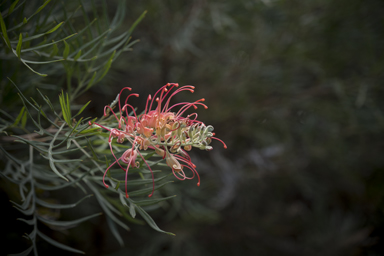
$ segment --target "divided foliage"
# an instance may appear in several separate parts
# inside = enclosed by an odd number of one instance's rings
[[[74,1],[68,2],[51,0],[41,1],[22,1],[16,0],[0,2],[0,23],[1,27],[0,56],[1,79],[0,84],[0,141],[0,175],[3,182],[14,184],[18,189],[18,195],[13,195],[14,190],[6,191],[10,198],[21,198],[21,203],[11,201],[14,207],[26,216],[19,220],[32,227],[32,231],[24,236],[30,241],[30,246],[18,255],[27,255],[33,251],[38,256],[37,239],[41,240],[67,251],[78,253],[85,253],[61,243],[44,234],[42,224],[54,229],[71,228],[83,222],[103,214],[111,232],[120,245],[124,244],[118,226],[129,231],[128,222],[142,224],[146,223],[155,230],[171,234],[160,229],[146,211],[146,207],[156,205],[172,197],[162,197],[157,192],[150,200],[146,197],[152,189],[152,179],[145,165],[141,162],[140,167],[130,171],[131,175],[127,185],[131,190],[129,199],[119,187],[125,180],[119,176],[124,175],[121,170],[111,169],[108,175],[112,188],[107,190],[102,184],[102,174],[113,158],[108,149],[108,135],[102,133],[99,128],[89,128],[88,122],[90,118],[79,117],[89,102],[83,106],[74,105],[74,100],[105,77],[114,61],[124,52],[129,50],[138,40],[131,41],[131,34],[140,21],[144,18],[145,12],[127,29],[121,27],[125,14],[125,1],[112,2],[108,1]],[[73,220],[62,220],[57,217],[56,212],[65,209],[72,209],[93,195],[102,210]],[[84,195],[78,201],[67,204],[61,203],[53,198],[47,198],[47,194],[70,189],[81,190]],[[156,191],[168,183],[166,179],[169,175],[156,177]],[[159,172],[163,164],[156,159],[147,162],[155,172]],[[118,126],[113,118],[103,117],[110,127]],[[115,152],[121,151],[129,146],[113,143]],[[108,10],[112,5],[114,9],[113,18],[109,18]],[[153,157],[151,153],[143,154],[146,159]],[[137,212],[143,220],[136,219]],[[62,88],[66,89],[66,93],[62,92]]]

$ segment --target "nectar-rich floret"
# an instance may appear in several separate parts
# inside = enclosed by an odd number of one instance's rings
[[[196,175],[198,179],[197,185],[200,186],[200,177],[196,169],[196,165],[192,163],[190,156],[186,151],[190,151],[194,147],[204,150],[213,150],[210,144],[213,139],[220,141],[226,149],[226,144],[221,140],[215,137],[213,132],[214,128],[210,125],[206,126],[203,122],[197,120],[197,113],[192,113],[183,118],[183,114],[192,107],[196,109],[200,106],[208,108],[203,102],[206,100],[203,98],[193,102],[182,102],[170,106],[171,99],[178,93],[185,91],[194,92],[194,86],[187,85],[181,87],[176,83],[168,83],[160,88],[153,96],[149,95],[146,102],[146,106],[144,111],[141,115],[137,115],[134,107],[128,103],[128,99],[133,96],[138,97],[139,95],[135,93],[128,95],[123,102],[121,96],[124,90],[132,90],[128,87],[124,87],[120,92],[116,100],[118,101],[104,107],[104,115],[105,117],[112,113],[118,123],[116,128],[109,128],[97,123],[93,123],[89,122],[90,125],[96,125],[110,132],[108,141],[111,152],[115,160],[106,170],[103,177],[103,183],[108,189],[108,185],[105,182],[105,176],[110,168],[116,164],[126,172],[125,179],[127,181],[127,178],[129,168],[137,168],[140,164],[136,160],[138,156],[143,160],[152,174],[153,185],[152,192],[149,197],[153,195],[155,184],[152,170],[147,162],[140,152],[140,150],[153,150],[164,159],[167,165],[171,168],[174,175],[178,180],[193,179]],[[112,141],[115,137],[117,143],[123,143],[127,140],[131,144],[131,148],[125,151],[120,158],[116,157],[113,151]],[[184,167],[192,171],[192,177],[185,176]],[[119,113],[115,113],[112,106],[118,102]],[[128,198],[127,187],[126,181],[125,186],[126,197]],[[155,109],[151,109],[155,102],[157,105]],[[121,163],[128,165],[124,168]]]

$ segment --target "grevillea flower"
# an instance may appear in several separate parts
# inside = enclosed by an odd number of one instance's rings
[[[89,122],[90,125],[96,125],[108,131],[109,135],[108,143],[112,154],[115,160],[106,170],[103,177],[103,183],[108,189],[108,185],[105,182],[105,176],[110,168],[116,164],[126,172],[125,179],[125,188],[126,196],[128,199],[127,186],[127,180],[129,168],[137,168],[141,164],[137,161],[138,156],[142,159],[152,174],[152,179],[153,183],[152,192],[149,197],[153,195],[155,185],[153,173],[149,165],[140,152],[140,150],[153,150],[164,159],[167,165],[171,168],[174,175],[178,180],[193,179],[196,175],[198,179],[197,185],[200,186],[200,177],[189,155],[186,151],[190,151],[194,147],[204,150],[212,150],[212,146],[209,145],[213,139],[220,141],[226,149],[227,147],[223,141],[214,137],[213,128],[211,125],[206,126],[203,122],[197,120],[197,113],[188,114],[185,118],[183,114],[192,107],[196,110],[200,105],[207,109],[203,98],[193,102],[182,102],[170,106],[171,99],[178,93],[185,91],[194,92],[194,86],[187,85],[181,87],[176,83],[168,83],[160,88],[153,97],[150,94],[147,98],[145,110],[141,115],[137,115],[134,107],[128,103],[128,99],[133,96],[138,97],[139,95],[134,93],[127,96],[123,103],[121,96],[124,90],[132,91],[130,87],[126,87],[121,90],[117,98],[117,102],[114,102],[110,105],[105,106],[104,111],[105,117],[112,113],[117,123],[117,128],[109,128],[97,123],[93,123]],[[126,140],[132,147],[125,151],[120,158],[116,158],[112,146],[112,141],[115,137],[117,143],[124,143]],[[188,177],[184,171],[186,168],[192,172],[192,176]],[[118,103],[119,112],[116,114],[112,108]],[[151,108],[156,105],[154,109]]]

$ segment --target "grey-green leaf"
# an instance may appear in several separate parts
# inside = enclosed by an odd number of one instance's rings
[[[67,59],[67,58],[69,54],[70,48],[69,44],[65,41],[64,40],[65,48],[63,54],[63,58],[66,59]]]
[[[134,218],[135,218],[136,215],[135,206],[132,201],[133,200],[129,200],[130,204],[129,211],[133,219]]]
[[[32,250],[33,250],[34,246],[32,244],[32,246],[20,253],[14,254],[9,254],[9,256],[25,256],[29,255]]]
[[[79,224],[80,223],[95,217],[102,215],[102,213],[96,213],[76,220],[66,221],[61,221],[51,220],[38,216],[37,217],[39,220],[47,224],[60,227],[64,227],[68,228],[73,227]]]
[[[79,204],[80,203],[84,200],[92,196],[91,194],[84,197],[75,203],[71,204],[56,204],[48,203],[38,198],[36,198],[36,203],[37,203],[42,206],[53,209],[65,209],[72,208]]]
[[[146,206],[156,204],[163,201],[170,199],[176,196],[176,195],[172,196],[166,197],[161,198],[151,199],[136,201],[135,202],[136,205],[139,206]]]
[[[52,239],[44,234],[38,230],[36,234],[47,242],[53,245],[54,246],[64,250],[76,253],[85,254],[84,252],[73,248],[58,242]]]
[[[22,41],[22,33],[20,33],[19,38],[19,39],[16,49],[17,56],[20,60],[21,57],[21,53]]]
[[[176,235],[170,232],[167,232],[160,229],[155,222],[147,212],[143,210],[140,206],[136,206],[136,209],[137,211],[150,226],[155,230],[159,232],[160,232],[175,236],[173,235]]]

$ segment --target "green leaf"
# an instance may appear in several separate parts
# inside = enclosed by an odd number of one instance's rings
[[[114,28],[120,25],[123,20],[125,15],[126,5],[126,1],[119,1],[119,3],[117,11],[110,25],[110,27]]]
[[[77,61],[77,60],[81,55],[82,51],[81,48],[74,58],[75,61]]]
[[[49,57],[52,58],[52,57],[57,55],[59,48],[58,50],[57,44],[54,44],[53,47],[52,51]]]
[[[58,29],[64,22],[62,22],[60,23],[53,28],[48,31],[45,33],[43,34],[48,34],[52,33]]]
[[[48,154],[49,162],[51,168],[54,172],[55,173],[61,178],[67,181],[70,181],[60,173],[56,168],[54,164],[54,160],[52,156],[52,149],[55,141],[58,135],[59,135],[65,124],[64,122],[58,131],[55,135],[50,144],[50,146],[48,150]]]
[[[79,111],[73,118],[74,118],[81,114],[91,101],[90,101],[86,103]]]
[[[62,91],[63,92],[59,95],[59,99],[63,116],[64,119],[69,126],[72,127],[72,119],[70,107],[70,103],[68,97],[68,93],[66,93],[66,97],[64,96],[64,92]]]
[[[96,128],[91,128],[85,129],[80,132],[80,134],[88,134],[89,137],[89,135],[100,134],[100,127],[94,127]],[[95,119],[97,119],[96,117]]]
[[[43,115],[43,117],[44,117],[48,120],[50,120],[45,113],[42,108],[42,106],[38,106],[37,104],[35,105],[39,107],[39,114]],[[34,101],[32,98],[30,99]]]
[[[51,63],[63,61],[65,59],[56,59],[48,61],[31,61],[29,60],[21,59],[23,63],[38,64],[42,65]]]
[[[24,129],[26,125],[27,119],[27,112],[24,112],[24,114],[21,121],[21,127]]]
[[[39,111],[38,108],[37,108],[27,100],[20,90],[13,81],[9,78],[8,79],[15,87],[19,92],[18,94],[20,97],[22,101],[24,106],[26,107],[26,111],[27,111],[30,118],[34,123],[36,126],[42,129],[42,127],[37,123],[36,122],[30,113],[28,109],[25,104],[26,101],[30,106],[31,106],[37,111]]]
[[[88,139],[86,137],[89,147],[91,150],[93,157],[94,160],[98,160],[98,158],[96,154],[94,149],[93,148],[93,147]]]
[[[117,36],[114,38],[107,40],[103,45],[104,47],[118,42],[122,40],[124,38],[126,38],[122,41],[125,41],[128,37],[129,39],[129,31],[128,31],[124,33],[121,33],[123,34]]]
[[[60,27],[62,23],[63,23],[65,22],[61,22],[61,23],[57,25],[53,28],[52,29],[47,31],[47,32],[35,35],[29,37],[27,32],[26,35],[26,39],[25,37],[23,41],[26,42],[31,43],[29,42],[35,39],[39,38],[50,33],[51,33],[58,29],[57,28],[59,25]],[[16,43],[19,41],[9,41],[12,43]],[[30,46],[26,47],[26,48],[30,48],[28,47]],[[76,34],[75,32],[74,34]]]
[[[83,125],[84,126],[78,129],[80,130],[76,130],[76,134],[74,134],[74,138],[75,137],[79,138],[86,137],[86,135],[80,136],[76,136],[80,133],[81,134],[86,134],[98,132],[99,134],[99,130],[96,128],[89,128],[89,124],[87,123]]]
[[[87,90],[93,85],[95,77],[96,77],[97,72],[95,71],[92,77],[87,86],[85,90]]]
[[[71,134],[75,131],[76,131],[76,129],[80,124],[83,118],[80,118],[80,119],[75,125],[70,132],[66,134],[67,136],[67,138],[62,142],[65,142],[65,140],[68,140],[67,147],[68,149],[70,146],[70,140],[71,142],[72,138],[70,138]]]
[[[125,47],[130,40],[130,37],[127,37],[122,40],[122,41],[115,45],[114,46],[103,53],[98,55],[98,58],[103,58],[101,57],[107,56],[111,53],[112,53],[122,46]],[[124,50],[119,50],[116,57],[120,55],[119,54]],[[95,70],[99,69],[98,67],[93,69],[95,69]],[[102,66],[104,65],[103,63]]]
[[[123,51],[130,51],[133,49],[131,47],[137,43],[141,41],[138,39],[134,41],[125,46],[124,45]]]
[[[12,13],[15,7],[19,1],[20,0],[15,0],[11,5],[9,9],[8,14],[9,15]]]
[[[147,195],[152,192],[152,187],[148,188],[132,191],[129,191],[128,193],[131,198],[136,197],[134,196]],[[170,183],[174,182],[173,181],[169,181],[162,184],[158,185],[155,186],[155,190],[157,190],[161,188],[167,184]]]
[[[18,58],[20,59],[21,57],[21,52],[22,42],[23,44],[22,39],[22,33],[20,33],[19,38],[19,39],[16,49],[16,53]]]
[[[14,123],[13,122],[13,126],[17,126],[21,119],[24,113],[25,107],[23,106],[21,110]]]
[[[31,44],[30,40],[26,40],[26,38],[23,39],[24,44],[24,48],[30,48],[30,44]],[[26,35],[24,36],[28,38],[29,36],[27,32],[24,34]]]
[[[65,40],[68,39],[73,36],[77,34],[73,34],[71,35],[70,35],[64,38],[57,41],[53,41],[52,43],[44,44],[34,47],[22,50],[21,52],[35,51],[35,50],[49,46]]]
[[[58,116],[57,113],[56,114],[53,106],[53,105],[49,99],[48,97],[43,95],[37,87],[36,89],[44,100],[49,106],[51,110],[55,113],[56,116]]]
[[[12,48],[11,45],[7,32],[6,26],[0,11],[0,24],[1,28],[2,36],[5,41],[6,45],[11,49]]]
[[[92,33],[93,31],[91,29],[89,25],[90,23],[87,12],[86,11],[83,4],[82,6],[81,4],[81,10],[82,8],[83,15],[85,22],[88,26],[86,27],[89,27],[88,32],[89,37],[93,39],[93,33]]]
[[[104,70],[100,77],[98,78],[97,82],[98,82],[106,75],[110,68],[113,61],[113,59],[116,53],[116,51],[114,51],[108,60],[105,66],[104,65]]]
[[[63,90],[62,92],[59,96],[59,100],[62,112],[63,117],[66,122],[68,123],[67,119],[68,120],[66,111],[67,107],[66,109],[66,104],[64,99],[64,95]]]
[[[140,185],[149,184],[153,183],[153,180],[151,179],[138,179],[140,180],[135,180],[127,181],[127,186]],[[166,178],[172,174],[168,174],[170,175],[166,175],[162,177],[155,179],[154,178],[154,182],[157,182],[162,180]],[[124,184],[125,182],[124,180],[120,181]]]
[[[51,0],[46,0],[43,5],[39,7],[37,11],[30,17],[29,16],[28,20],[41,11]]]
[[[140,16],[134,23],[130,28],[129,31],[131,34],[136,27],[141,21],[145,16],[147,12],[148,11],[144,11]]]
[[[22,59],[20,59],[23,64],[34,73],[38,75],[43,77],[47,76],[47,74],[43,74],[38,72],[33,69],[21,58]]]
[[[67,92],[66,94],[67,108],[67,113],[69,114],[69,118],[72,123],[71,109],[70,106],[70,102],[69,97]]]
[[[84,44],[80,43],[78,44],[82,45],[78,48],[74,52],[70,54],[71,57],[76,54],[76,51],[85,49],[87,47],[91,45],[93,45],[98,44],[96,43],[103,41],[98,39],[100,39],[106,34],[111,31],[109,30],[108,30],[102,34],[94,39]],[[96,19],[94,19],[88,26],[82,29],[82,30],[78,32],[78,35],[82,35],[95,20],[96,22]],[[84,55],[85,56],[87,53],[84,54]]]
[[[63,58],[66,59],[67,59],[67,58],[69,54],[70,48],[69,44],[65,41],[64,40],[65,48],[63,54]]]

